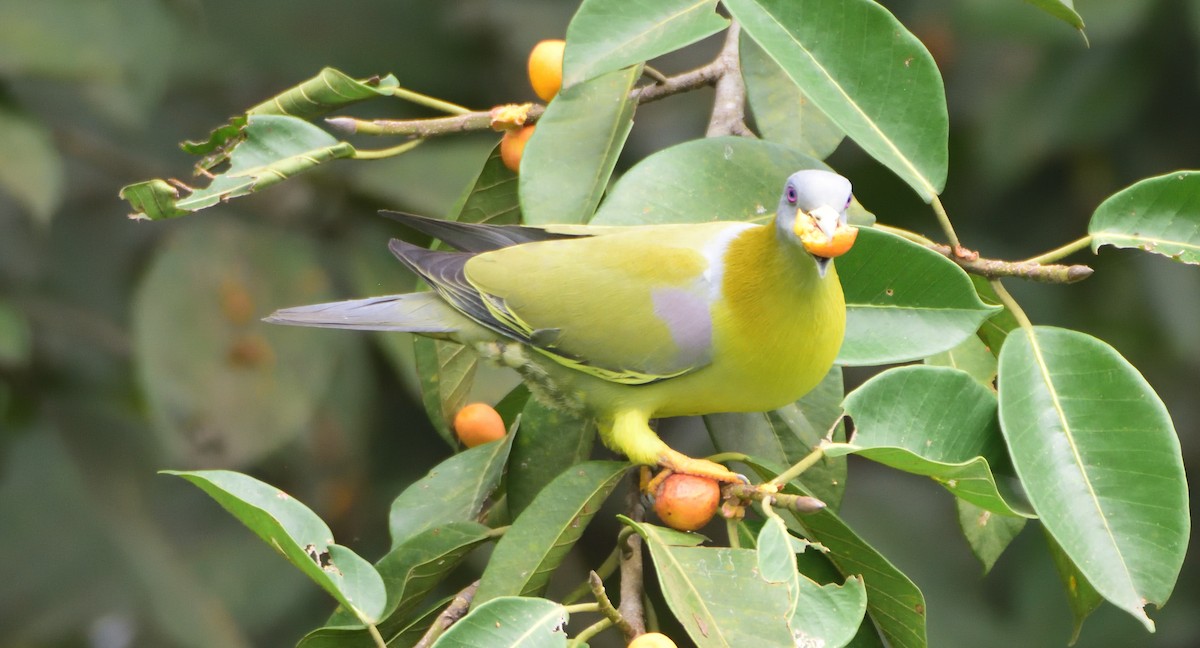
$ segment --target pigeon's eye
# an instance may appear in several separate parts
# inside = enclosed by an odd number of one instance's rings
[[[849,195],[845,204],[844,209],[848,208],[849,207],[851,203],[853,198],[852,195],[850,197]]]
[[[796,204],[797,200],[797,192],[794,186],[789,185],[786,189],[785,194],[786,199],[789,204]]]

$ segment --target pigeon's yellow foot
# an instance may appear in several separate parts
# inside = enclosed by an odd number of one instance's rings
[[[672,449],[668,448],[659,453],[658,464],[663,470],[651,481],[660,481],[671,473],[679,473],[708,478],[723,483],[749,483],[747,478],[731,471],[723,465],[704,459],[693,458]]]

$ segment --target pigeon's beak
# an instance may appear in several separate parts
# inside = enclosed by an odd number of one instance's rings
[[[827,270],[831,259],[845,253],[853,244],[857,235],[857,228],[844,224],[840,212],[828,206],[820,206],[808,212],[801,212],[797,214],[793,228],[804,247],[816,260],[819,274],[823,277]]]
[[[837,228],[840,222],[841,217],[839,212],[828,206],[821,206],[809,212],[818,229],[825,235],[827,240],[833,240]]]

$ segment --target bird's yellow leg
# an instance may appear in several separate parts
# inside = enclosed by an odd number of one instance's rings
[[[712,461],[689,457],[667,446],[649,426],[649,419],[646,414],[634,411],[625,411],[615,415],[611,421],[602,421],[600,425],[600,437],[607,447],[624,454],[634,463],[649,466],[660,466],[664,472],[650,482],[649,486],[655,486],[669,473],[680,473],[710,478],[719,482],[738,483],[746,481],[743,477]]]

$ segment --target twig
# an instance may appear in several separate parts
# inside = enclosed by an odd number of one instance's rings
[[[740,70],[739,54],[738,50],[740,27],[736,21],[731,21],[724,45],[716,60],[721,65],[721,75],[716,83],[713,109],[706,133],[706,137],[713,137],[742,134],[746,130],[744,124],[745,114],[746,89]]]
[[[669,77],[662,81],[635,89],[631,94],[640,104],[647,103],[673,95],[698,89],[704,87],[714,85],[724,74],[725,67],[719,58],[707,64],[684,73]]]
[[[642,540],[638,533],[630,533],[624,534],[624,539],[618,538],[618,546],[622,549],[620,567],[620,602],[618,608],[619,613],[627,622],[634,636],[645,633],[645,610],[643,603],[644,581],[642,554]],[[626,501],[627,516],[636,522],[643,522],[645,518],[645,510],[640,500],[636,472],[632,475],[633,483]]]
[[[1017,277],[1047,283],[1072,283],[1088,278],[1094,271],[1087,265],[1061,265],[1049,263],[1090,245],[1090,237],[1083,238],[1041,255],[1021,261],[1011,261],[979,257],[977,252],[960,247],[957,253],[949,246],[936,243],[918,234],[904,229],[877,223],[874,227],[897,235],[931,249],[956,262],[966,271],[990,279],[1001,277]]]
[[[568,643],[568,648],[578,648],[587,645],[588,640],[614,624],[610,619],[605,618],[586,628]]]
[[[951,247],[957,252],[962,252],[962,247],[960,241],[947,213],[944,206],[937,195],[933,195],[930,204],[935,214],[935,216],[940,226],[947,237]]]
[[[469,112],[457,116],[406,120],[361,120],[350,117],[332,117],[325,120],[334,130],[350,134],[379,135],[409,135],[423,138],[491,128],[492,114],[490,110]],[[533,123],[541,116],[545,109],[543,105],[533,104],[527,114],[527,122]]]
[[[827,504],[815,497],[782,493],[772,493],[760,487],[744,484],[729,484],[723,487],[727,496],[734,499],[745,500],[769,501],[780,507],[802,514],[814,513],[824,509]]]
[[[1026,314],[1016,301],[1006,289],[999,279],[992,279],[990,284],[1002,303],[1012,314],[1022,328],[1027,330],[1031,330],[1033,325]]]
[[[991,279],[1006,277],[1016,277],[1046,283],[1074,283],[1085,279],[1093,274],[1093,269],[1085,265],[1042,264],[1034,261],[1009,261],[979,257],[977,253],[960,248],[956,251],[949,246],[933,243],[926,246],[954,261],[967,272]]]
[[[588,581],[592,592],[599,606],[600,612],[614,624],[623,634],[627,642],[632,640],[636,635],[631,625],[612,604],[606,593],[603,581],[595,571],[590,571]]]
[[[824,456],[824,442],[819,444],[807,455],[790,467],[772,479],[768,484],[774,487],[779,488],[796,478],[821,460]],[[842,416],[834,424],[835,429]]]
[[[1090,234],[1077,240],[1037,256],[1025,260],[1026,263],[1032,263],[1045,264],[1057,261],[1078,251],[1088,248],[1092,242],[1092,238]]]
[[[469,609],[474,596],[479,586],[479,581],[477,580],[459,592],[447,607],[436,619],[414,648],[429,648],[443,632],[466,614]]]

